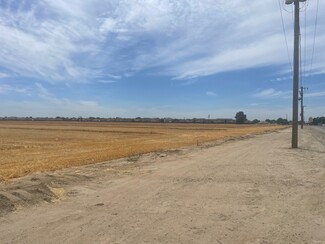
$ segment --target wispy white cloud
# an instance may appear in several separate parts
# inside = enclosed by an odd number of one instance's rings
[[[48,102],[49,103],[62,106],[70,101],[66,98],[58,98],[53,94],[46,88],[40,83],[35,83],[36,90],[38,97]]]
[[[292,93],[291,91],[278,91],[273,88],[269,88],[269,89],[260,90],[256,92],[253,96],[257,98],[271,99],[272,98],[289,98]]]
[[[35,85],[38,89],[39,91],[39,95],[43,97],[51,97],[53,96],[43,85],[39,83],[35,83]]]
[[[109,75],[120,77],[126,73],[131,74],[138,71],[159,67],[159,73],[181,79],[185,79],[215,74],[221,72],[274,65],[282,65],[288,67],[288,62],[282,32],[277,2],[265,2],[258,0],[251,0],[249,6],[245,0],[234,1],[196,0],[153,0],[149,1],[135,0],[73,0],[69,1],[59,0],[41,0],[37,1],[9,1],[1,6],[2,13],[0,17],[0,46],[0,66],[23,76],[31,77],[52,82],[87,82],[91,80],[105,80],[116,79]],[[325,25],[319,21],[316,48],[316,52],[321,53],[325,48]],[[312,73],[325,73],[325,55],[315,55]],[[311,53],[313,38],[313,29],[312,20],[308,20],[307,52]],[[288,36],[292,36],[291,15],[287,15],[286,24]],[[325,13],[324,6],[320,6],[319,15]],[[313,11],[316,5],[310,4],[308,11]],[[307,54],[306,64],[311,62],[310,58]],[[287,38],[291,46],[291,38]]]
[[[60,107],[63,108],[63,107],[67,110],[73,111],[74,110],[77,106],[79,111],[85,110],[83,112],[84,115],[87,110],[94,110],[88,113],[90,113],[94,112],[98,108],[100,107],[97,102],[98,101],[88,100],[73,100],[66,98],[59,98],[50,92],[43,85],[39,83],[35,83],[35,86],[37,89],[38,96],[45,101],[46,105],[46,106],[50,107],[55,110]]]
[[[2,37],[0,43],[2,50],[0,53],[0,65],[21,75],[29,77],[40,78],[50,81],[58,81],[62,80],[79,81],[85,80],[93,71],[78,61],[77,57],[86,53],[89,54],[96,52],[96,47],[93,46],[94,40],[92,37],[95,33],[89,27],[88,29],[82,12],[77,9],[81,4],[73,6],[71,1],[65,6],[67,11],[63,11],[64,6],[63,1],[37,1],[29,2],[26,8],[27,2],[9,2],[7,6],[2,6],[2,13],[0,17],[0,33]],[[88,37],[89,41],[85,41]],[[62,6],[58,3],[62,3]]]
[[[88,101],[82,100],[78,102],[81,103],[79,104],[89,107],[94,107],[98,106],[98,103],[95,101]]]
[[[18,102],[12,101],[3,102],[0,106],[1,107],[0,116],[17,116],[50,117],[60,116],[69,117],[80,117],[78,116],[87,117],[98,117],[96,116],[104,117],[108,117],[107,113],[113,111],[116,117],[119,113],[119,109],[108,107],[110,106],[104,107],[99,105],[95,102],[87,101],[72,100],[62,100],[60,105],[53,103],[49,101],[38,102],[26,101],[22,101]]]
[[[207,97],[208,96],[212,96],[213,97],[217,96],[217,94],[215,92],[210,91],[206,92]]]
[[[97,80],[98,83],[108,84],[111,83],[115,83],[118,81],[114,80]]]
[[[307,93],[306,92],[305,97],[325,97],[325,91],[321,91],[319,92]]]
[[[281,76],[283,77],[278,77],[274,79],[270,80],[273,81],[283,81],[292,80],[292,76]]]
[[[0,79],[7,78],[11,76],[5,73],[1,73],[0,71]]]
[[[206,57],[196,60],[187,62],[178,66],[178,72],[182,73],[177,78],[179,79],[190,78],[209,75],[221,72],[224,72],[234,70],[239,70],[256,67],[260,67],[284,62],[281,53],[281,47],[277,46],[272,46],[272,43],[278,42],[281,37],[279,36],[272,36],[264,40],[249,44],[246,46],[240,47],[236,49],[231,49],[217,53],[214,56]],[[265,45],[270,46],[269,48],[265,48]]]
[[[262,104],[256,103],[250,103],[252,104],[248,104],[248,106],[253,107],[257,107],[261,105]]]
[[[14,92],[15,93],[19,93],[29,95],[31,91],[29,91],[31,90],[23,87],[19,87],[6,84],[0,84],[0,93],[10,93]]]

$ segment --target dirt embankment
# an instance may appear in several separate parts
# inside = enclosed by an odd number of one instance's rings
[[[39,174],[22,179],[36,184],[47,182],[48,194],[53,194],[58,201],[53,204],[42,203],[38,206],[23,209],[2,217],[0,223],[0,238],[3,243],[123,243],[310,243],[325,243],[325,147],[307,128],[300,134],[300,149],[294,150],[290,149],[290,129],[269,134],[261,135],[249,139],[233,141],[211,147],[196,149],[192,148],[170,152],[148,154],[141,157],[132,157],[127,160],[117,160],[113,164],[105,163],[64,170],[49,174]],[[7,188],[19,184],[20,179],[12,185],[2,186]]]

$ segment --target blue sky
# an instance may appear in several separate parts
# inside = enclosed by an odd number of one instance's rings
[[[207,0],[13,0],[0,0],[0,116],[26,116],[139,117],[161,117],[190,118],[194,117],[233,118],[238,111],[244,111],[250,119],[260,119],[286,117],[291,118],[292,74],[284,37],[278,1]],[[312,60],[317,0],[309,0],[307,7],[304,3],[301,10],[302,55],[303,85],[309,88],[306,94],[306,117],[325,115],[325,5],[319,4],[314,56]],[[290,61],[292,59],[293,37],[292,6],[285,6],[280,0],[289,50]]]

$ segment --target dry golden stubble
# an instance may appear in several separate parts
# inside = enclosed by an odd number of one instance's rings
[[[279,126],[257,125],[235,125],[213,124],[173,124],[127,123],[79,122],[49,122],[27,121],[0,121],[0,181],[5,181],[9,179],[20,177],[35,172],[42,172],[99,162],[157,151],[179,148],[188,146],[197,145],[230,137],[237,137],[268,132],[283,128]]]

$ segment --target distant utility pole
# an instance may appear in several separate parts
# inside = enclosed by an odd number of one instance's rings
[[[305,128],[304,127],[304,101],[303,103],[304,99],[303,101],[304,95],[304,90],[308,89],[301,86],[300,91],[300,97],[299,99],[301,103],[301,115],[300,113],[301,117],[301,129]]]
[[[294,65],[293,78],[293,90],[292,121],[292,148],[298,148],[298,104],[299,104],[298,100],[299,86],[299,55],[300,57],[299,51],[300,31],[299,8],[299,4],[300,2],[304,2],[307,0],[285,0],[285,3],[289,5],[290,4],[294,3],[295,8],[294,9],[294,54],[293,61]]]

